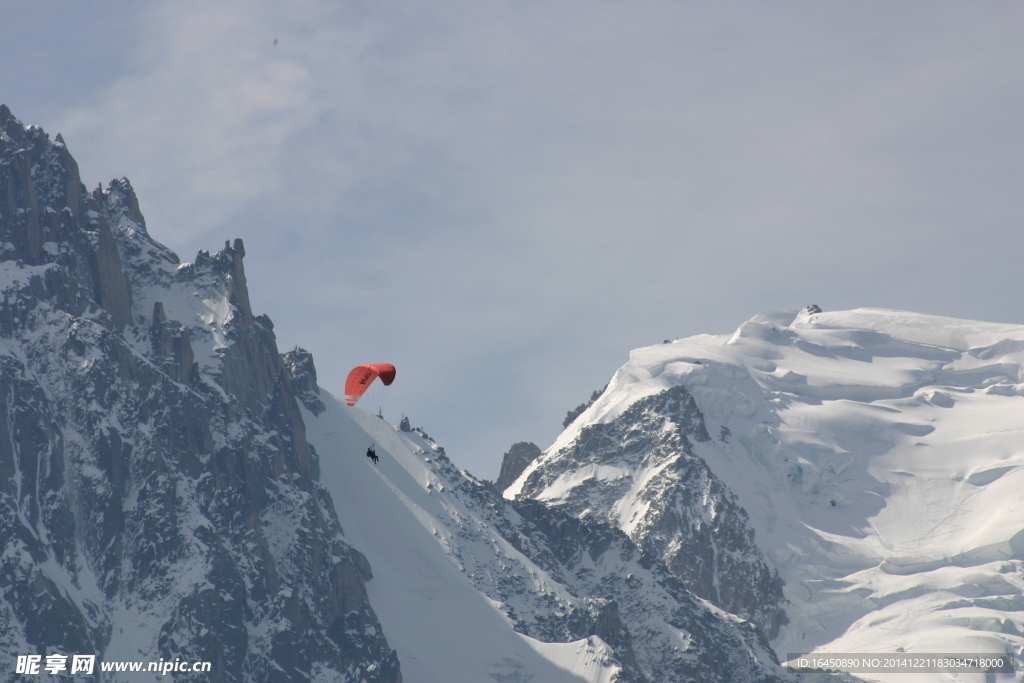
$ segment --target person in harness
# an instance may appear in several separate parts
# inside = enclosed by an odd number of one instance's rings
[[[376,453],[374,448],[372,445],[367,449],[366,456],[369,458],[376,464],[378,462],[379,458]]]

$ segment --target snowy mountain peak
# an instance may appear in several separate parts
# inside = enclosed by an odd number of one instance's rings
[[[106,213],[96,198],[86,192],[80,181],[78,168],[63,142],[52,142],[41,128],[23,126],[5,107],[0,113],[0,125],[4,132],[0,145],[0,166],[6,193],[0,200],[0,237],[2,241],[2,259],[36,266],[55,264],[71,272],[84,286],[92,303],[108,313],[113,324],[119,329],[131,324],[132,291],[121,266],[121,260]]]
[[[713,529],[725,504],[708,495],[715,481],[748,523],[757,552],[781,579],[788,625],[782,625],[773,643],[780,654],[817,649],[830,652],[949,651],[963,648],[968,627],[973,650],[1021,653],[1023,625],[1017,605],[1024,585],[1024,513],[1016,493],[1024,483],[1024,326],[980,322],[883,309],[824,312],[810,308],[797,312],[769,312],[754,317],[731,335],[701,335],[635,350],[602,395],[505,491],[505,496],[540,499],[580,517],[608,519],[642,547],[657,553],[696,591],[693,572],[671,563],[671,553],[694,553],[693,529]],[[709,438],[680,421],[688,411],[657,408],[677,394],[691,397]],[[704,477],[679,476],[679,463],[689,461],[708,466]],[[675,526],[658,522],[675,509]],[[679,505],[695,496],[703,505]],[[681,428],[687,440],[670,436]]]

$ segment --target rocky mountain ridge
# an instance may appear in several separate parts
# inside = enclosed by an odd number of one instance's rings
[[[624,530],[643,551],[662,562],[696,595],[759,626],[768,638],[773,638],[786,619],[783,607],[782,581],[766,562],[754,539],[745,511],[738,503],[735,496],[694,452],[693,445],[712,441],[702,414],[684,385],[634,402],[614,423],[588,425],[581,430],[571,445],[560,451],[558,459],[529,472],[520,484],[521,498],[530,499],[535,494],[577,518],[601,520]],[[655,471],[660,474],[639,485],[630,472]],[[618,504],[626,496],[633,496],[629,506]]]
[[[795,681],[777,663],[762,634],[752,624],[728,614],[693,595],[656,556],[642,551],[626,534],[600,519],[582,520],[536,500],[504,500],[494,485],[457,469],[435,443],[418,430],[404,431],[357,407],[347,410],[337,398],[325,396],[326,412],[306,418],[312,441],[322,455],[324,485],[339,493],[346,484],[360,492],[355,496],[334,495],[342,522],[372,513],[372,526],[357,529],[358,542],[375,566],[388,565],[387,573],[371,594],[385,627],[431,622],[435,609],[444,614],[449,635],[435,639],[426,649],[412,633],[397,638],[399,652],[419,663],[423,681],[443,681],[460,674],[468,679],[490,676],[499,681],[578,681],[568,673],[577,672],[589,681]],[[500,617],[504,645],[492,654],[490,642],[477,642],[478,632],[489,628],[471,603],[481,596]],[[354,444],[374,442],[381,461],[376,464],[350,454]],[[543,668],[512,632],[561,666],[557,671]],[[423,576],[454,577],[451,588],[441,580],[425,584]],[[438,593],[446,596],[443,610],[435,603]],[[457,671],[449,667],[452,659],[463,662]],[[394,604],[394,595],[402,595],[401,605]]]
[[[305,434],[287,363],[278,352],[269,318],[253,315],[248,299],[241,241],[187,265],[149,237],[130,184],[123,179],[88,193],[60,136],[52,142],[38,127],[26,127],[0,106],[0,233],[2,240],[0,327],[0,536],[3,598],[0,607],[0,671],[10,675],[15,654],[97,654],[99,659],[150,660],[179,658],[214,663],[204,681],[294,680],[332,671],[365,681],[401,681],[399,665],[366,598],[365,582],[372,574],[366,559],[345,542],[328,494],[316,482],[318,462]]]

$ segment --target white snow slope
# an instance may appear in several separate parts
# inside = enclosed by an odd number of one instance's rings
[[[591,638],[569,643],[543,643],[515,632],[511,622],[495,603],[474,587],[454,554],[460,542],[445,521],[463,515],[443,493],[445,485],[430,465],[436,448],[416,432],[402,432],[358,406],[352,408],[323,391],[327,411],[317,416],[303,410],[308,437],[320,456],[321,482],[330,492],[347,540],[366,554],[375,577],[367,582],[369,597],[391,646],[399,652],[404,683],[450,683],[457,681],[607,683],[619,668],[608,663],[608,647],[599,639]],[[495,534],[487,539],[507,555],[519,554]],[[363,453],[374,442],[380,461],[375,466]],[[495,556],[494,549],[488,549],[479,556]]]
[[[790,622],[772,644],[781,660],[797,652],[868,653],[1014,653],[1018,677],[1004,674],[985,680],[1019,680],[1024,673],[1024,369],[1024,326],[985,323],[879,309],[860,309],[846,312],[767,312],[742,325],[734,335],[703,335],[636,350],[605,391],[504,494],[513,498],[533,470],[558,457],[587,424],[611,422],[636,400],[682,384],[693,394],[714,438],[694,449],[736,494],[749,515],[759,545],[784,579]],[[630,472],[637,485],[606,514],[627,533],[641,499],[642,482],[657,473]],[[864,678],[909,683],[949,680],[982,680],[981,675],[913,674],[861,674]],[[536,498],[555,502],[586,479],[603,473],[579,471],[562,477]]]

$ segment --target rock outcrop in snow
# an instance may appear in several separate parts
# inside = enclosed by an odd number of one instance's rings
[[[531,442],[517,442],[504,454],[496,484],[499,490],[503,490],[516,480],[529,464],[541,454],[541,449]]]
[[[599,398],[607,388],[607,385],[604,388],[593,391],[588,401],[582,403],[572,410],[567,412],[567,414],[562,423],[563,428],[567,427]]]

